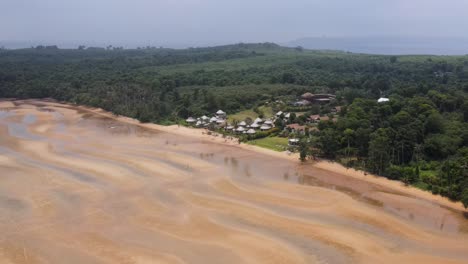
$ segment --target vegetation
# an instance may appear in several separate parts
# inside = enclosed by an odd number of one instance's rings
[[[266,148],[277,151],[285,151],[288,147],[288,139],[286,138],[274,136],[272,137],[266,137],[259,139],[248,141],[248,144],[254,145]]]
[[[31,98],[51,97],[59,100],[104,108],[115,113],[136,118],[144,122],[175,123],[187,117],[213,113],[220,108],[230,114],[232,119],[256,116],[279,110],[305,112],[302,116],[296,115],[290,120],[302,124],[307,123],[307,115],[314,114],[328,115],[331,106],[342,106],[338,119],[333,121],[321,121],[315,129],[304,135],[300,147],[301,156],[317,156],[344,161],[346,165],[359,168],[426,189],[462,202],[468,207],[468,56],[383,56],[284,48],[270,43],[257,44],[241,44],[207,48],[194,48],[182,50],[151,48],[128,50],[117,48],[102,49],[81,47],[76,50],[63,50],[53,46],[16,50],[0,50],[0,97]],[[289,102],[305,92],[336,94],[336,99],[332,104],[320,107],[310,106],[299,108],[277,105],[272,102]],[[285,138],[265,137],[251,143],[271,148],[285,143]],[[389,102],[377,103],[376,99],[382,96],[391,98]],[[281,130],[285,125],[282,121],[275,124]],[[269,108],[261,108],[268,102]]]

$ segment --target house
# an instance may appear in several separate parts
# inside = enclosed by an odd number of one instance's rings
[[[336,97],[335,95],[329,94],[313,94],[309,92],[305,93],[301,96],[302,99],[307,101],[311,103],[320,104],[326,104],[335,99]]]
[[[311,104],[311,102],[307,100],[298,100],[300,101],[293,102],[292,105],[296,107],[301,107],[306,106]]]
[[[229,130],[229,131],[234,129],[234,126],[230,125],[229,125],[225,127],[225,130]]]
[[[292,124],[290,124],[286,126],[287,128],[291,130],[291,132],[296,133],[304,133],[306,127],[302,125],[300,125],[296,123]]]
[[[384,98],[382,97],[378,99],[377,102],[380,103],[389,102],[390,101],[389,98]]]
[[[272,127],[266,124],[263,124],[260,128],[260,130],[265,131],[270,130]]]
[[[260,124],[264,122],[263,121],[261,118],[257,117],[254,121],[254,123]]]
[[[204,122],[208,121],[210,118],[205,115],[201,117],[201,120]]]
[[[245,121],[241,121],[238,125],[239,126],[246,126],[247,125]]]
[[[211,122],[209,123],[216,123],[218,119],[216,117],[212,117],[209,121]]]
[[[276,113],[276,117],[280,117],[283,113],[284,112],[280,111]]]
[[[310,115],[308,119],[309,122],[314,123],[318,123],[321,119],[320,115]]]

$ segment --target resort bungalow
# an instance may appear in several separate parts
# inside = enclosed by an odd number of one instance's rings
[[[257,132],[253,129],[249,129],[249,131],[248,129],[246,133],[251,135],[256,133]]]
[[[225,119],[226,117],[226,113],[223,111],[222,110],[218,110],[216,113],[217,117],[220,118]]]
[[[201,119],[203,122],[207,122],[210,118],[205,115],[201,117]]]
[[[216,123],[219,125],[221,125],[225,123],[226,121],[226,120],[219,118],[217,118]]]
[[[317,123],[321,120],[320,115],[310,115],[308,119],[309,122],[312,123]]]
[[[273,125],[273,121],[271,120],[266,120],[264,123],[264,125],[272,126]]]
[[[254,123],[260,124],[264,122],[263,121],[261,118],[257,117],[254,121]]]
[[[197,120],[195,119],[196,118],[190,117],[186,119],[186,122],[191,125],[195,123]]]
[[[238,125],[238,126],[242,126],[243,127],[247,125],[245,121],[241,121]]]
[[[253,124],[249,126],[254,129],[258,129],[260,126],[261,125],[257,123],[253,123]]]
[[[216,123],[218,119],[216,117],[212,117],[209,121],[211,122],[209,123]]]
[[[260,130],[265,131],[270,130],[272,127],[266,124],[263,124],[260,128]]]
[[[305,126],[300,125],[296,123],[292,124],[287,125],[287,128],[291,130],[291,132],[295,133],[299,133],[304,134],[305,132]]]
[[[289,139],[288,140],[288,145],[291,146],[297,146],[299,145],[299,141],[301,141],[297,138],[291,138]]]
[[[230,131],[234,129],[234,126],[230,125],[229,125],[225,127],[225,130],[229,130]]]
[[[241,133],[245,132],[245,128],[241,126],[240,126],[235,130],[237,133]]]

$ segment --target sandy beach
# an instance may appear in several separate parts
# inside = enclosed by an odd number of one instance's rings
[[[349,169],[327,161],[300,163],[296,154],[281,153],[208,134],[203,130],[184,127],[145,124],[98,109],[37,100],[4,101],[0,105],[0,263],[468,263],[468,222],[462,205],[403,184]]]

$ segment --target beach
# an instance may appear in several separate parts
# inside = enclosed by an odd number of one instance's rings
[[[142,124],[133,119],[114,115],[103,110],[43,100],[2,101],[0,105],[0,263],[396,263],[468,263],[468,221],[462,205],[403,184],[343,167],[338,164],[326,161],[300,163],[297,155],[269,150],[208,134],[205,130],[185,127]]]

